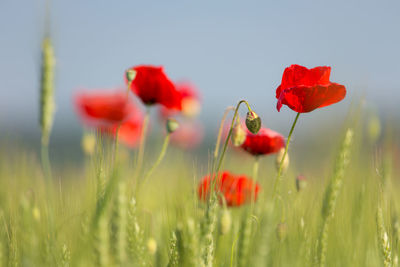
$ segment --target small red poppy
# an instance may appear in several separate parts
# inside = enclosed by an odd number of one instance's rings
[[[147,105],[160,104],[168,108],[176,109],[181,110],[181,94],[176,90],[175,86],[172,81],[168,78],[164,71],[162,67],[158,67],[146,65],[141,65],[130,68],[135,71],[135,75],[133,81],[131,82],[130,89],[141,99],[143,103]]]
[[[241,146],[244,150],[253,155],[266,155],[275,153],[279,152],[279,150],[285,146],[284,137],[280,134],[270,129],[265,128],[261,128],[257,134],[254,134],[248,131],[246,137],[245,141]]]
[[[338,102],[345,98],[346,92],[345,86],[335,83],[329,82],[331,67],[324,66],[316,67],[311,69],[298,65],[292,65],[286,68],[283,74],[281,85],[276,90],[276,98],[278,99],[277,108],[279,112],[283,104],[286,105],[293,110],[300,113],[306,113],[312,111],[317,108],[321,108]]]
[[[124,92],[113,91],[111,92],[100,92],[84,92],[78,93],[75,97],[75,105],[78,113],[85,123],[89,126],[99,127],[102,126],[109,126],[113,124],[122,122],[128,118],[129,116],[135,109],[133,105],[129,100]]]
[[[227,206],[239,206],[246,203],[250,202],[253,194],[255,200],[256,200],[260,187],[257,183],[255,184],[251,179],[244,175],[235,175],[225,170],[219,177],[219,181],[216,182],[216,187],[217,193],[220,197],[223,196]],[[203,177],[200,183],[198,189],[198,194],[200,199],[204,201],[209,197],[210,191],[211,182],[210,175]]]

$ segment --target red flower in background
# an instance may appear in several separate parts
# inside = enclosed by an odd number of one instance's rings
[[[162,67],[149,66],[141,65],[130,68],[135,71],[135,77],[131,83],[130,88],[142,101],[145,105],[160,104],[168,108],[176,109],[181,110],[181,94],[176,90],[175,86],[172,82],[166,75]]]
[[[321,108],[338,102],[344,98],[346,94],[345,86],[335,83],[330,82],[329,80],[331,68],[326,66],[316,67],[311,69],[298,65],[291,65],[290,67],[286,68],[283,74],[281,85],[276,90],[276,98],[278,99],[277,108],[279,112],[283,104],[297,112],[304,113],[312,111],[317,108]]]
[[[279,150],[285,146],[284,137],[280,134],[272,130],[265,128],[261,128],[257,134],[253,134],[247,130],[247,134],[245,142],[241,146],[244,150],[253,155],[266,155],[275,153],[279,152]]]
[[[171,142],[179,147],[183,148],[184,149],[193,149],[197,147],[202,141],[204,136],[204,132],[203,125],[199,123],[193,122],[182,122],[184,123],[180,123],[180,125],[178,129],[171,135]]]
[[[160,110],[160,114],[163,119],[176,115],[179,113],[187,117],[193,117],[197,115],[200,111],[200,96],[195,86],[190,83],[186,82],[175,83],[176,88],[181,95],[181,109],[174,109],[163,107],[162,106]]]
[[[222,194],[228,206],[239,206],[246,203],[250,202],[253,194],[255,201],[256,199],[260,188],[258,184],[254,184],[251,179],[244,175],[235,175],[225,170],[219,177],[219,179],[216,183],[217,194],[220,195]],[[200,199],[204,201],[209,197],[210,191],[211,182],[210,175],[203,177],[200,183],[198,189],[198,194]]]
[[[131,148],[136,147],[139,143],[141,135],[143,120],[143,116],[141,112],[140,112],[135,115],[130,117],[128,120],[124,121],[121,125],[117,124],[112,125],[108,127],[101,127],[100,130],[107,134],[111,135],[115,139],[117,131],[118,128],[118,141],[122,143]]]
[[[75,102],[76,108],[80,116],[87,125],[96,127],[105,126],[109,126],[113,124],[122,122],[128,118],[135,110],[135,108],[124,92],[118,92],[114,91],[110,92],[100,92],[90,92],[78,93],[75,97]]]

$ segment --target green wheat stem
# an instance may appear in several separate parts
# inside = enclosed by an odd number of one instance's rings
[[[280,185],[282,178],[283,164],[287,154],[289,146],[290,141],[295,127],[299,117],[300,113],[297,113],[297,114],[290,130],[287,140],[284,153],[280,162],[278,172],[274,183],[273,196],[274,200],[280,193]]]
[[[328,241],[329,229],[330,223],[334,216],[336,205],[337,199],[341,189],[343,181],[345,170],[348,165],[349,161],[350,147],[352,143],[353,135],[353,131],[349,128],[346,133],[337,158],[335,164],[334,172],[330,182],[325,192],[322,210],[322,225],[320,234],[318,242],[318,256],[319,266],[325,266],[326,262],[326,257]]]

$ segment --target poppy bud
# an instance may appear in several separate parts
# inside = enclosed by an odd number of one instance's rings
[[[303,191],[307,185],[307,181],[305,176],[301,175],[298,175],[296,178],[296,188],[299,193],[302,189]]]
[[[135,78],[137,73],[134,69],[128,69],[126,72],[126,78],[128,82],[128,84],[132,82]]]
[[[284,241],[284,240],[286,236],[287,231],[287,227],[286,223],[282,222],[277,225],[276,231],[277,237],[280,242]]]
[[[82,138],[81,145],[83,150],[86,155],[93,155],[95,148],[96,143],[96,139],[94,135],[93,134],[85,133],[83,137]]]
[[[157,249],[157,243],[155,239],[153,238],[149,238],[147,242],[147,248],[150,255],[154,255],[156,253]]]
[[[174,132],[175,131],[179,128],[179,124],[178,121],[172,118],[168,118],[166,123],[166,127],[167,131],[169,134]]]
[[[245,142],[246,138],[246,133],[244,129],[242,127],[240,123],[236,123],[232,130],[231,140],[233,145],[238,147],[239,146],[240,146]]]
[[[247,114],[246,121],[246,125],[249,131],[254,134],[257,134],[261,127],[261,120],[259,116],[253,111],[249,111]]]
[[[224,209],[221,216],[220,226],[220,230],[222,235],[229,233],[229,230],[230,232],[232,222],[230,212],[226,209]]]
[[[278,171],[284,154],[285,152],[285,148],[281,148],[278,153],[276,157],[276,167]],[[289,156],[290,155],[286,154],[285,158],[282,164],[282,170],[284,173],[287,169],[289,165]]]

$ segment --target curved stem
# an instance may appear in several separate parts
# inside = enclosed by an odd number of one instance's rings
[[[249,111],[250,112],[252,111],[250,107],[250,106],[246,100],[240,100],[235,109],[235,112],[231,122],[230,129],[228,133],[228,135],[225,141],[223,149],[216,169],[215,172],[216,174],[220,170],[223,160],[228,144],[229,140],[231,136],[236,117],[238,113],[239,108],[242,103],[244,103],[246,104]]]
[[[153,172],[158,166],[161,162],[165,156],[169,144],[170,138],[170,134],[171,133],[167,134],[164,140],[161,151],[156,161],[143,177],[143,180],[139,183],[138,188],[142,185],[144,185],[144,184],[147,179]],[[138,189],[137,190],[138,192]]]
[[[148,107],[147,107],[145,116],[143,122],[141,135],[138,153],[135,169],[134,177],[136,180],[141,170],[143,162],[144,151],[147,133],[149,121],[150,112],[150,108]]]
[[[287,140],[284,153],[279,165],[278,173],[277,174],[274,185],[274,189],[273,198],[276,198],[277,195],[279,195],[280,188],[280,183],[282,179],[283,164],[287,154],[288,149],[292,134],[294,130],[296,124],[300,114],[298,112],[293,123],[287,139]]]
[[[116,129],[115,137],[114,150],[113,164],[114,168],[116,163],[117,164],[118,153],[119,139],[119,132],[121,125],[121,123],[119,123]]]

